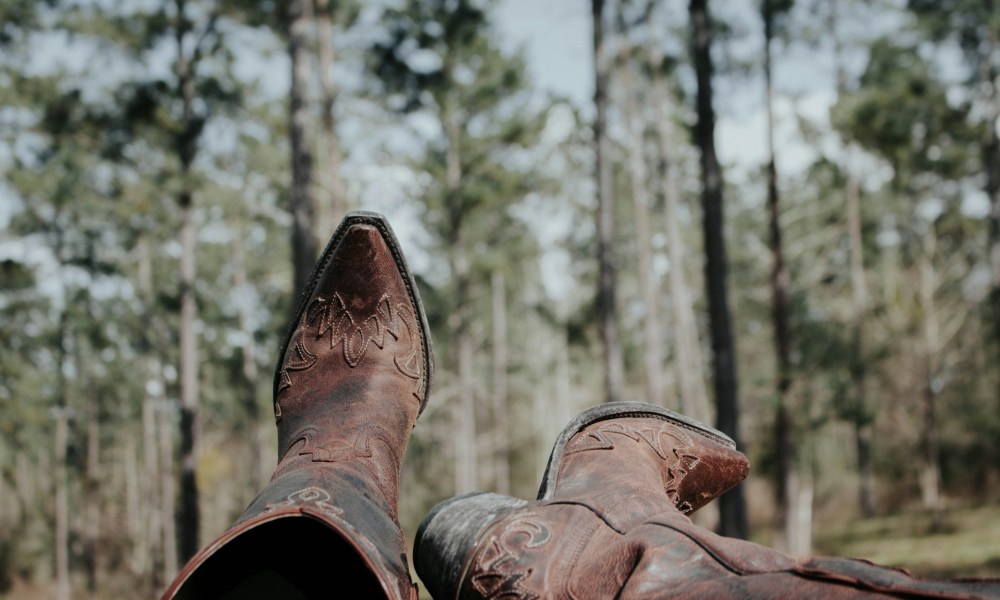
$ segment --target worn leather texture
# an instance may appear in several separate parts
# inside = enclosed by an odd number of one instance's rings
[[[190,582],[211,578],[195,571],[219,562],[208,560],[248,532],[263,526],[275,529],[290,519],[308,518],[325,526],[329,532],[357,553],[360,563],[374,574],[385,597],[400,600],[416,598],[407,563],[404,538],[398,519],[398,488],[401,462],[411,431],[426,402],[432,368],[429,332],[414,282],[385,218],[372,213],[351,213],[341,224],[319,261],[280,352],[274,383],[274,413],[278,431],[278,462],[272,478],[229,531],[210,544],[187,565],[162,598],[200,598]],[[276,545],[241,551],[268,554],[324,552],[302,547],[291,537]],[[299,576],[321,578],[331,586],[339,565],[330,563],[329,570]],[[268,539],[283,539],[279,531]]]
[[[637,417],[634,410],[622,410],[620,419],[612,416],[589,424],[573,434],[560,452],[554,452],[549,467],[558,474],[536,502],[511,503],[486,525],[466,553],[459,580],[438,586],[453,598],[523,600],[551,599],[772,598],[833,598],[904,597],[937,598],[1000,598],[1000,581],[931,582],[914,578],[904,571],[881,567],[865,561],[835,558],[800,560],[750,542],[720,536],[693,524],[686,514],[721,494],[747,474],[746,458],[707,432],[653,413]],[[420,528],[438,539],[448,534],[446,519],[434,519]],[[423,545],[418,532],[418,554],[434,550]],[[455,511],[460,499],[445,509]]]

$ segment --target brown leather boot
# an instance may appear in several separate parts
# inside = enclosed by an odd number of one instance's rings
[[[746,541],[724,538],[692,524],[687,515],[740,481],[747,473],[747,462],[724,434],[665,409],[637,403],[613,403],[583,412],[564,430],[551,455],[538,501],[527,502],[493,494],[478,494],[452,499],[437,506],[424,520],[417,534],[414,559],[417,573],[436,599],[528,599],[793,598],[851,598],[884,596],[953,598],[1000,597],[1000,583],[985,581],[941,583],[918,580],[901,571],[848,559],[815,559],[800,562],[778,552]]]
[[[400,600],[417,597],[409,576],[404,539],[397,517],[399,466],[412,429],[427,400],[432,368],[430,336],[416,286],[385,218],[374,213],[356,212],[346,216],[321,257],[281,349],[274,384],[274,410],[279,436],[279,461],[272,478],[233,526],[192,558],[165,593],[163,599],[240,598],[327,598],[342,595]]]

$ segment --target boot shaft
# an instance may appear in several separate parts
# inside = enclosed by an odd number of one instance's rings
[[[192,558],[165,593],[164,600],[214,598],[248,589],[258,595],[269,586],[310,599],[339,594],[337,576],[365,582],[365,596],[406,600],[415,598],[397,513],[400,464],[412,429],[427,400],[432,368],[429,331],[414,281],[385,218],[373,213],[355,212],[346,217],[321,256],[280,350],[274,383],[274,411],[278,432],[278,464],[271,479],[232,527]]]
[[[279,462],[274,473],[274,479],[299,468],[342,468],[357,473],[362,495],[378,497],[384,509],[396,520],[400,464],[412,429],[426,401],[432,367],[429,334],[414,283],[392,233],[383,218],[363,213],[354,213],[347,218],[329,242],[302,297],[297,316],[283,344],[276,373],[274,407],[278,433]]]

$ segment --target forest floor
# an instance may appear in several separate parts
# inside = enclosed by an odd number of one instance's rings
[[[864,558],[880,564],[904,567],[919,576],[933,578],[980,577],[1000,577],[1000,506],[992,506],[946,510],[937,523],[931,513],[909,512],[853,522],[828,528],[820,527],[814,538],[815,554]]]

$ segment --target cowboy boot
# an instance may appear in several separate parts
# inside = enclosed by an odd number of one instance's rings
[[[611,403],[585,411],[564,430],[552,451],[537,502],[528,502],[494,494],[474,494],[442,502],[424,519],[416,536],[414,562],[418,575],[436,599],[588,599],[619,598],[625,600],[672,598],[849,598],[894,596],[951,598],[1000,597],[998,582],[937,583],[918,580],[901,571],[847,559],[814,559],[800,562],[778,552],[749,542],[722,537],[694,525],[687,515],[745,478],[748,464],[729,438],[705,425],[658,407],[636,403]]]
[[[345,575],[350,578],[352,596],[401,600],[416,598],[416,590],[410,579],[397,505],[400,463],[412,429],[427,400],[432,369],[431,342],[416,286],[385,218],[374,213],[354,212],[345,218],[322,254],[281,348],[274,381],[274,413],[278,431],[279,460],[271,479],[233,526],[191,559],[164,594],[163,599],[240,598],[326,598],[341,592]]]

